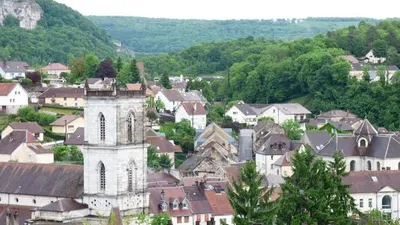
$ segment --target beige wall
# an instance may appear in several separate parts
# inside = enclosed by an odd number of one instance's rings
[[[11,156],[7,154],[0,154],[0,162],[9,162],[11,160]]]
[[[11,126],[8,126],[2,131],[1,136],[2,139],[11,133],[13,130]],[[43,133],[40,133],[38,139],[39,141],[43,141],[44,140],[44,136]]]
[[[82,127],[84,127],[84,118],[82,117],[80,117],[68,124],[67,125],[67,133],[70,134],[75,132],[77,128]],[[52,126],[52,130],[54,133],[65,134],[65,126]],[[73,126],[71,129],[70,126]]]
[[[65,101],[63,97],[59,97],[61,98],[54,98],[55,102],[52,101],[52,98],[45,98],[45,104],[62,105],[60,106],[71,107],[83,107],[84,105],[84,99],[82,98],[77,98],[77,100],[74,99],[76,98],[66,98],[66,100]]]
[[[0,162],[4,162],[15,161],[25,163],[29,162],[38,163],[43,163],[47,164],[50,163],[54,163],[54,156],[52,153],[48,154],[37,154],[27,147],[26,143],[22,143],[11,155],[4,154],[0,154]]]

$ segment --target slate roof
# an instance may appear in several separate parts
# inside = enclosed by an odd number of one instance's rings
[[[159,187],[172,186],[176,186],[179,182],[179,180],[170,174],[163,172],[159,172],[157,173],[147,173],[147,182],[149,187]]]
[[[40,144],[28,144],[27,147],[37,154],[50,154],[54,153],[53,150],[42,147]]]
[[[274,164],[274,165],[283,166],[292,166],[292,160],[295,153],[295,151],[289,151],[291,152],[287,152],[278,159]]]
[[[179,91],[175,90],[172,90],[165,89],[161,90],[161,91],[164,95],[169,101],[184,101],[184,99]]]
[[[253,110],[254,109],[247,104],[235,104],[234,106],[246,116],[257,116],[257,113]]]
[[[225,192],[217,193],[213,190],[206,190],[205,193],[207,199],[210,205],[212,210],[212,214],[215,216],[228,215],[233,215],[234,210],[233,209],[230,203],[227,195]]]
[[[27,131],[14,131],[2,139],[0,141],[0,154],[12,154],[21,144],[26,143],[39,143],[39,142],[33,134]]]
[[[318,115],[317,118],[329,118],[327,119],[334,118],[357,118],[357,116],[349,112],[348,112],[341,110],[332,110],[325,112]]]
[[[9,93],[15,88],[17,84],[15,83],[0,83],[0,96],[8,96]]]
[[[150,137],[147,137],[146,140],[149,144],[155,146],[157,150],[158,153],[167,153],[182,152],[182,150],[181,149],[176,147],[175,145],[170,142],[165,138],[160,136],[154,136]]]
[[[163,188],[159,188],[149,189],[150,196],[149,209],[150,213],[157,214],[163,212],[161,208],[162,197],[161,192],[164,191],[164,199],[168,204],[168,213],[171,217],[182,216],[188,216],[192,215],[190,208],[184,209],[180,206],[179,206],[178,210],[173,210],[172,205],[173,201],[177,199],[180,203],[181,202],[185,199],[185,192],[184,192],[182,187],[161,187]]]
[[[84,128],[82,127],[78,127],[75,132],[69,135],[69,136],[65,142],[63,143],[66,145],[84,145],[85,140],[84,139]]]
[[[351,185],[350,189],[350,193],[356,194],[357,193],[376,193],[384,187],[388,186],[400,192],[400,170],[382,170],[380,171],[370,171],[350,172],[348,176],[342,178],[342,182],[345,184]],[[372,177],[377,178],[375,183]]]
[[[186,102],[181,103],[181,105],[184,109],[188,115],[192,116],[193,115],[206,115],[207,113],[206,109],[204,107],[200,102],[192,103]]]
[[[63,126],[67,125],[80,117],[81,116],[73,115],[64,115],[64,116],[58,119],[49,125],[54,126]]]
[[[9,126],[14,130],[26,130],[33,134],[44,133],[44,131],[42,127],[36,122],[20,122],[16,123],[9,123]]]
[[[39,98],[60,98],[64,97],[71,98],[83,98],[84,96],[84,88],[49,88],[49,89],[39,96]]]
[[[306,144],[310,146],[315,152],[318,152],[320,150],[319,148],[326,144],[331,138],[330,134],[326,131],[325,130],[323,131],[305,131],[303,139],[303,142],[306,138],[308,140]]]
[[[79,198],[83,193],[83,166],[79,165],[61,165],[49,164],[27,163],[0,163],[0,188],[0,193],[19,194],[37,196],[46,196],[68,198]]]
[[[42,68],[42,70],[46,71],[51,70],[68,70],[70,69],[66,66],[60,63],[52,63]]]
[[[265,143],[258,149],[257,153],[265,155],[282,155],[287,151],[291,150],[291,140],[284,134],[269,134]]]
[[[0,60],[0,68],[5,72],[25,73],[27,69],[29,66],[29,64],[25,62],[19,61],[6,61]]]
[[[83,209],[88,208],[88,205],[79,203],[73,199],[62,199],[44,206],[38,209],[38,211],[42,211],[59,212],[66,212]]]
[[[182,98],[183,96],[184,101],[189,101],[193,102],[194,101],[205,102],[207,101],[204,97],[200,91],[196,90],[193,90],[189,92],[182,93]]]
[[[188,200],[190,205],[191,211],[195,214],[201,214],[212,213],[212,209],[204,193],[205,189],[199,186],[186,186],[182,188],[185,193],[186,197]]]
[[[368,120],[369,119],[365,119],[360,125],[354,132],[354,134],[359,136],[363,136],[367,137],[368,140],[371,141],[373,136],[377,134],[378,134],[378,132]]]
[[[238,140],[239,146],[239,150],[238,154],[239,160],[240,162],[245,161],[251,160],[253,157],[253,137],[252,139],[253,130],[251,129],[241,129],[239,133],[239,142]]]
[[[284,103],[282,104],[274,104],[275,108],[276,107],[282,112],[287,115],[298,114],[311,114],[311,112],[304,107],[298,103]]]

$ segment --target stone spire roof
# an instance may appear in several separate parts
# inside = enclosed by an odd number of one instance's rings
[[[354,131],[354,135],[356,135],[358,140],[360,136],[367,138],[367,139],[369,142],[373,140],[371,139],[378,134],[378,132],[369,121],[368,119],[364,119],[357,129]]]

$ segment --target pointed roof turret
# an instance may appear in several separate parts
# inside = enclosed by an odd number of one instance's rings
[[[378,132],[369,121],[368,119],[364,119],[357,129],[354,131],[354,135],[356,135],[358,140],[360,136],[367,138],[367,139],[369,142],[372,141],[373,136],[377,135],[378,133]]]

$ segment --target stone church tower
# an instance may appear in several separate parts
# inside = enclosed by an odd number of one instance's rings
[[[86,83],[85,88],[85,108],[84,112],[85,122],[84,172],[84,191],[83,202],[89,206],[90,215],[94,215],[101,214],[107,217],[113,208],[118,207],[122,215],[129,215],[141,212],[149,207],[149,194],[147,191],[147,145],[144,141],[144,124],[145,116],[144,112],[145,96],[145,91],[132,91],[123,89],[119,89],[114,81],[109,88],[97,89],[90,89]]]

